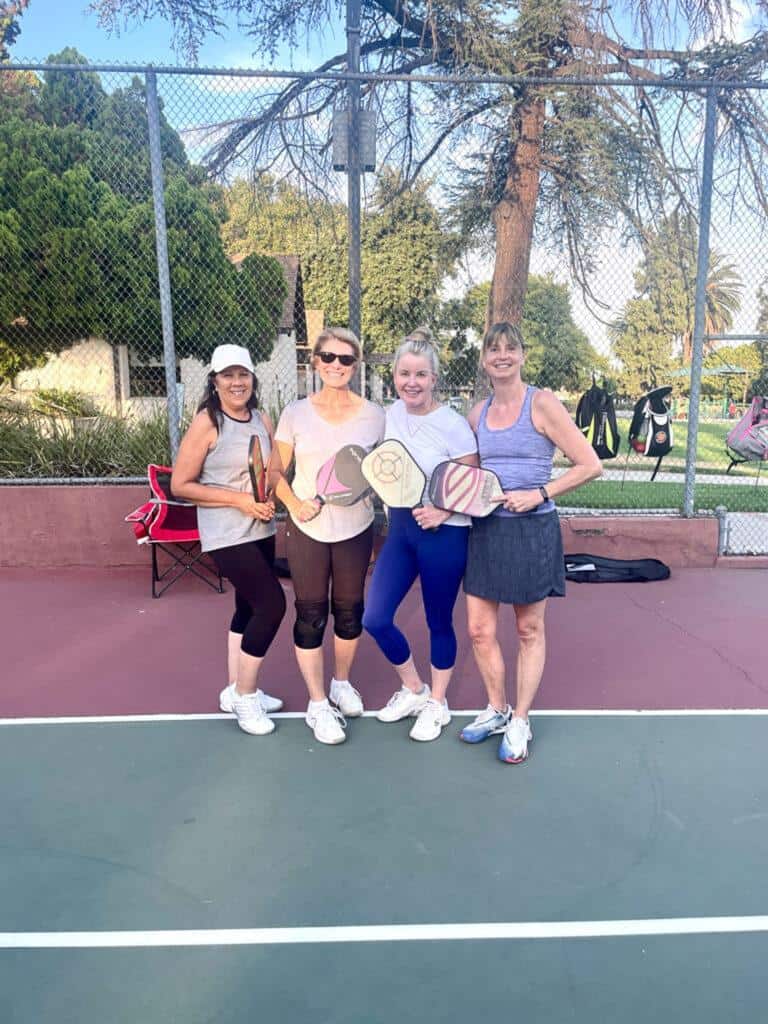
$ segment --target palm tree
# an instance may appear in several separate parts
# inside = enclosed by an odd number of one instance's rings
[[[705,310],[704,335],[723,334],[733,325],[735,316],[739,312],[744,284],[735,266],[725,262],[725,257],[713,250],[709,256],[709,264],[705,292]],[[690,322],[682,336],[684,363],[690,363],[692,358],[693,328],[693,301],[690,305],[691,315]],[[716,344],[712,341],[704,341],[704,354],[712,350]]]

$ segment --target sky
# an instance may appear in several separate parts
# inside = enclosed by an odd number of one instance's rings
[[[69,45],[74,46],[93,63],[159,63],[172,64],[185,63],[172,49],[172,32],[169,24],[160,19],[131,27],[117,36],[100,27],[96,15],[88,11],[88,0],[32,0],[21,20],[21,33],[12,51],[15,60],[41,61]],[[225,67],[264,67],[264,60],[254,60],[249,40],[234,25],[220,38],[212,38],[204,44],[198,62],[202,66]],[[317,59],[333,41],[327,38],[313,41],[311,53],[305,46],[293,52],[287,48],[276,58],[275,67],[300,69],[312,67]]]
[[[171,26],[160,19],[128,28],[118,36],[108,34],[88,8],[87,0],[32,0],[21,20],[21,34],[12,51],[15,60],[43,61],[50,54],[68,45],[74,46],[93,63],[137,63],[182,64],[184,60],[173,50]],[[748,218],[736,225],[714,224],[713,243],[740,267],[746,284],[743,306],[733,330],[745,333],[755,330],[757,277],[753,268],[767,265],[766,239]],[[203,45],[198,62],[200,66],[255,68],[265,67],[263,59],[254,58],[249,40],[234,25],[219,38],[213,36]],[[597,276],[597,293],[611,297],[613,308],[620,308],[633,291],[632,278],[638,255],[615,247],[603,253],[603,265]],[[316,66],[319,60],[344,46],[343,33],[338,37],[314,37],[309,50],[306,45],[295,51],[286,49],[277,56],[273,67],[283,69],[306,69]],[[575,317],[599,349],[606,351],[608,346],[604,328],[587,311],[576,288],[571,291]],[[747,2],[735,0],[736,19],[731,32],[734,39],[743,39],[754,31]],[[534,249],[532,264],[534,272],[550,272],[560,279],[567,279],[562,261]],[[199,86],[207,95],[224,88],[233,91],[232,80],[206,79]],[[472,268],[471,279],[480,280],[490,276],[490,265],[484,262]],[[235,96],[229,95],[228,102],[234,104]]]
[[[68,45],[74,45],[93,62],[180,63],[172,48],[172,33],[169,25],[160,19],[130,28],[117,37],[108,35],[99,25],[96,16],[87,10],[87,0],[32,0],[22,19],[22,33],[14,49],[16,59],[40,60]],[[225,67],[251,67],[263,65],[254,61],[248,41],[234,26],[221,38],[211,39],[204,46],[198,62],[202,65]],[[311,67],[315,59],[333,43],[330,39],[313,41],[311,53],[304,47],[292,53],[287,50],[280,55],[276,64],[282,67]],[[731,33],[735,39],[744,38],[754,30],[750,17],[750,5],[744,0],[733,0],[735,18]]]

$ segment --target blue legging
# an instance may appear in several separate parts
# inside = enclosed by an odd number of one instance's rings
[[[372,579],[366,597],[363,627],[374,637],[384,654],[393,665],[402,665],[410,656],[410,647],[404,635],[394,624],[395,613],[417,577],[421,579],[422,597],[430,634],[430,661],[435,669],[450,669],[456,662],[457,644],[452,619],[454,606],[466,563],[469,527],[443,525],[435,530],[422,530],[414,519],[410,509],[391,509],[388,536],[377,559]]]

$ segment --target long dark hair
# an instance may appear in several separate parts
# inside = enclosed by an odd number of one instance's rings
[[[215,387],[216,372],[212,371],[208,374],[204,392],[196,412],[206,411],[212,423],[218,431],[221,416],[224,415],[219,397]],[[258,382],[255,374],[251,374],[252,378],[252,393],[247,402],[247,409],[257,411],[259,403],[259,391]]]

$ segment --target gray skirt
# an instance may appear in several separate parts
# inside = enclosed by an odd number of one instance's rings
[[[565,577],[563,549],[558,513],[554,510],[550,513],[515,516],[491,515],[481,519],[474,519],[470,532],[467,565],[464,580],[464,590],[467,594],[503,603],[530,604],[552,596],[565,596]]]

